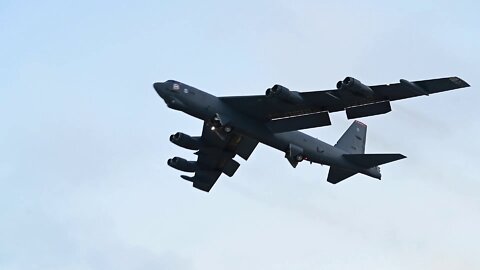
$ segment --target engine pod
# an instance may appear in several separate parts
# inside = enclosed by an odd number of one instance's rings
[[[192,150],[199,150],[201,143],[200,137],[192,137],[186,134],[179,132],[177,132],[177,133],[170,136],[170,141],[175,144],[181,147]]]
[[[283,86],[276,84],[271,88],[267,89],[266,94],[268,97],[277,98],[286,102],[293,104],[299,104],[303,102],[303,98],[299,93],[295,91],[291,91],[287,88]]]
[[[186,172],[195,172],[197,168],[197,163],[194,161],[188,161],[182,158],[178,157],[174,157],[174,158],[168,160],[167,163],[167,164],[173,168]]]
[[[355,95],[364,97],[368,98],[373,96],[374,92],[369,86],[365,85],[358,80],[352,77],[346,77],[341,83],[339,82],[337,83],[337,87],[339,90],[343,90],[348,91]]]

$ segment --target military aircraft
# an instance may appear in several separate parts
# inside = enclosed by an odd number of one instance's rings
[[[380,165],[405,158],[402,154],[365,154],[366,132],[367,126],[356,119],[334,146],[303,133],[298,130],[331,125],[329,113],[346,110],[347,119],[352,119],[387,113],[391,111],[390,101],[437,93],[470,86],[459,77],[452,77],[418,81],[408,81],[402,78],[399,83],[369,86],[352,77],[348,77],[338,82],[334,90],[303,92],[292,91],[283,86],[277,84],[267,89],[265,95],[217,97],[186,84],[173,80],[153,83],[153,87],[169,108],[181,111],[204,121],[202,135],[193,137],[180,132],[170,136],[170,141],[178,146],[196,151],[197,161],[188,161],[177,156],[168,160],[168,165],[181,171],[194,173],[194,176],[181,175],[183,179],[192,182],[194,187],[208,193],[222,173],[230,177],[236,172],[240,164],[233,159],[237,154],[246,161],[260,142],[284,152],[286,158],[294,168],[301,160],[330,166],[327,181],[334,184],[359,173],[381,180]]]

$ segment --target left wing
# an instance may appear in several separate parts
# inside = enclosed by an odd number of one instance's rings
[[[244,159],[247,160],[256,147],[259,142],[246,136],[234,132],[226,133],[217,129],[212,129],[212,125],[208,122],[204,122],[204,124],[201,138],[202,144],[198,152],[194,153],[198,156],[196,169],[193,177],[182,175],[182,178],[192,182],[194,187],[204,191],[209,192],[220,176],[223,173],[230,177],[234,175],[240,164],[233,159],[237,154]]]

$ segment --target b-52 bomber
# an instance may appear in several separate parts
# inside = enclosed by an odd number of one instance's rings
[[[366,133],[367,127],[356,119],[334,146],[303,133],[298,130],[331,125],[329,113],[346,110],[347,119],[352,119],[387,113],[391,111],[390,101],[432,94],[470,86],[459,77],[452,77],[418,81],[410,81],[402,79],[399,83],[369,86],[352,77],[347,77],[343,80],[338,82],[334,90],[303,92],[292,91],[283,86],[277,84],[266,90],[266,95],[217,97],[181,82],[169,80],[152,84],[155,90],[171,109],[178,110],[203,120],[202,135],[193,137],[180,132],[170,136],[170,141],[178,146],[196,151],[197,161],[188,161],[177,156],[168,160],[168,165],[181,171],[195,173],[191,176],[181,175],[183,179],[192,182],[194,187],[208,193],[222,173],[230,177],[236,172],[240,164],[232,158],[237,155],[247,161],[259,142],[284,152],[286,158],[294,168],[301,160],[330,166],[327,181],[336,184],[349,177],[359,173],[381,180],[380,165],[405,158],[403,154],[365,154]]]

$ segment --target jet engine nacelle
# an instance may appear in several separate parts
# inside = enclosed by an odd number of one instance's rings
[[[186,134],[179,132],[177,132],[177,133],[170,136],[170,141],[175,144],[181,147],[192,150],[199,150],[201,142],[199,137],[192,137]]]
[[[266,96],[269,97],[274,97],[287,102],[289,103],[296,104],[303,102],[303,98],[302,97],[299,93],[295,91],[291,91],[287,88],[277,84],[272,87],[273,88],[268,88],[266,91]]]
[[[197,163],[194,161],[188,161],[182,158],[178,157],[176,157],[169,159],[167,162],[167,164],[173,168],[186,172],[195,172],[197,167]]]
[[[337,89],[349,91],[354,94],[357,95],[365,97],[370,97],[374,95],[374,92],[370,87],[363,84],[358,80],[352,77],[346,77],[343,81],[339,81],[337,84]]]

